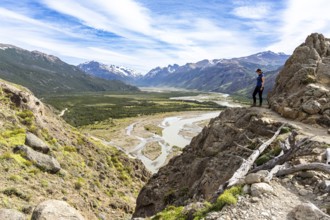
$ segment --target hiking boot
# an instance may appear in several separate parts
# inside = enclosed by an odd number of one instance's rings
[[[250,106],[252,107],[256,107],[256,103],[254,103]]]

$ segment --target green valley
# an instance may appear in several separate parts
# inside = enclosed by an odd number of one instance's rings
[[[63,116],[64,119],[73,126],[82,126],[110,119],[115,119],[131,117],[138,117],[144,115],[150,115],[158,113],[190,111],[207,111],[218,110],[224,108],[215,103],[210,101],[206,102],[171,100],[170,97],[187,96],[196,96],[202,93],[198,92],[178,91],[167,91],[162,93],[154,92],[120,92],[105,92],[83,93],[72,94],[67,95],[47,96],[44,101],[53,106],[59,111],[61,111],[67,108],[68,109]]]

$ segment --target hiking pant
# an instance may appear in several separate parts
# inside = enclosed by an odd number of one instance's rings
[[[261,90],[261,86],[256,86],[254,91],[253,94],[253,100],[255,105],[256,103],[256,95],[258,92],[259,96],[259,101],[261,106],[262,104],[262,96],[263,90]]]

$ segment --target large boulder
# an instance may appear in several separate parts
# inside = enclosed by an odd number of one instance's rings
[[[63,201],[55,200],[48,200],[39,204],[34,210],[32,214],[31,220],[84,220],[84,218],[77,210],[72,207],[67,203]]]
[[[319,219],[326,220],[330,220],[330,216],[326,214],[323,212],[313,204],[311,203],[304,203],[294,208],[293,213],[294,219],[299,220],[314,220]]]
[[[248,174],[245,178],[245,183],[248,184],[258,183],[263,182],[265,178],[268,174],[269,172],[265,170],[262,170],[256,173],[252,173]]]
[[[301,121],[306,123],[319,124],[325,127],[330,127],[330,53],[330,39],[325,38],[322,34],[314,33],[307,37],[306,42],[297,47],[292,55],[287,61],[277,78],[273,91],[268,94],[268,100],[270,107],[284,117]]]
[[[16,210],[12,209],[0,209],[0,220],[26,220],[26,218],[24,214]]]
[[[39,138],[35,135],[33,133],[27,132],[26,137],[25,144],[29,146],[35,150],[46,154],[49,152],[49,148],[46,143]]]
[[[27,146],[23,145],[24,146],[18,146],[14,148],[14,152],[17,153],[21,154],[21,156],[32,162],[38,167],[41,169],[42,169],[51,173],[57,173],[61,168],[60,164],[59,163],[55,158],[45,154],[38,152]]]
[[[263,194],[272,193],[273,191],[273,189],[269,184],[265,183],[255,183],[251,185],[251,195],[254,196],[259,197]]]

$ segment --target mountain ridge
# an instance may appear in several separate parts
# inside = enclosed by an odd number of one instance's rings
[[[99,91],[139,91],[136,87],[124,84],[123,82],[117,81],[111,81],[91,76],[82,71],[78,68],[72,65],[65,63],[60,58],[37,51],[30,51],[11,45],[1,44],[0,55],[0,77],[4,79],[27,87],[39,96],[40,95],[55,93],[57,93]]]

